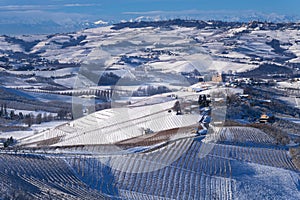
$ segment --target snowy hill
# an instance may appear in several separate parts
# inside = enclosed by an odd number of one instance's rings
[[[72,33],[45,35],[0,36],[0,74],[6,74],[14,78],[14,83],[0,78],[0,83],[9,87],[64,90],[73,88],[79,73],[83,75],[88,71],[90,77],[99,77],[107,73],[112,73],[120,77],[127,76],[126,84],[132,85],[132,81],[139,85],[143,82],[160,82],[165,79],[165,83],[178,85],[178,80],[176,84],[164,76],[174,76],[196,71],[202,74],[209,71],[222,72],[243,72],[267,65],[271,65],[282,68],[281,72],[287,70],[291,73],[299,70],[299,59],[300,53],[298,29],[300,25],[296,23],[272,23],[252,22],[248,23],[232,22],[185,20],[168,20],[170,21],[126,22],[109,26],[88,29]],[[87,81],[80,78],[83,85],[102,85],[96,81]],[[180,79],[176,77],[172,81]]]
[[[122,62],[121,56],[135,57],[144,64],[151,63],[156,60],[164,60],[165,64],[171,61],[191,60],[188,56],[193,55],[198,56],[202,54],[210,56],[212,61],[227,63],[227,70],[238,64],[241,64],[236,70],[244,70],[259,64],[258,60],[273,60],[284,55],[284,57],[277,62],[284,63],[287,61],[296,62],[298,54],[298,37],[297,30],[300,24],[286,23],[282,23],[278,24],[254,22],[250,23],[235,23],[176,20],[172,21],[146,22],[127,22],[111,26],[89,29],[74,33],[64,34],[22,36],[1,36],[0,45],[2,48],[2,58],[10,57],[11,52],[22,52],[26,55],[31,56],[35,56],[52,61],[58,60],[61,63],[89,63],[93,60],[98,59],[102,57],[109,58],[103,67],[116,67],[120,64],[127,66],[132,66],[132,64],[126,60]],[[218,70],[223,70],[214,65],[212,65]],[[143,58],[143,62],[139,59]]]

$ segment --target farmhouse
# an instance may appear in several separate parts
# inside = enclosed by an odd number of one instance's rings
[[[259,120],[260,123],[268,123],[266,122],[271,123],[273,122],[275,118],[274,115],[270,114],[262,114]]]
[[[215,75],[212,77],[212,82],[218,82],[216,83],[224,82],[225,77],[224,76],[223,74],[219,74],[219,73]]]

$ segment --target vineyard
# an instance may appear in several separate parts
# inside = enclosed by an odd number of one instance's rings
[[[42,1],[4,1],[0,3],[2,35],[0,41],[0,200],[70,200],[96,200],[100,199],[125,200],[266,200],[300,200],[300,16],[299,12],[300,1],[220,1],[216,4],[205,1],[155,1],[148,5],[141,0],[118,1],[115,7],[108,1],[64,1],[60,0]]]
[[[55,158],[47,158],[43,156],[28,155],[22,154],[0,154],[0,168],[1,186],[0,193],[2,194],[1,198],[7,198],[12,199],[12,196],[5,196],[6,193],[11,193],[11,191],[26,191],[26,199],[79,199],[77,198],[86,199],[90,198],[93,199],[102,199],[106,197],[96,190],[91,190],[85,183],[81,181],[69,166],[63,159]]]
[[[17,190],[29,191],[32,199],[48,198],[51,193],[51,199],[71,198],[90,199],[144,199],[251,199],[255,198],[260,199],[276,197],[275,199],[300,199],[299,189],[300,173],[292,160],[287,147],[281,144],[269,133],[262,129],[238,126],[222,127],[227,108],[221,103],[213,108],[211,114],[212,119],[211,124],[204,126],[199,122],[199,114],[195,114],[192,110],[179,114],[174,111],[175,100],[156,104],[137,106],[147,102],[142,101],[125,108],[116,108],[103,110],[75,120],[71,122],[23,139],[16,145],[17,149],[9,154],[0,154],[2,170],[0,174],[3,179],[2,190],[13,190],[12,185],[16,185]],[[207,130],[205,135],[198,134],[197,130]],[[192,95],[185,98],[192,101]]]
[[[130,152],[118,151],[118,147],[113,145],[99,145],[67,147],[75,154],[58,154],[54,151],[47,154],[34,155],[28,152],[21,154],[16,153],[0,155],[1,177],[5,180],[2,184],[2,190],[12,190],[11,185],[15,184],[16,189],[30,191],[32,199],[46,198],[50,193],[52,199],[66,198],[71,199],[77,197],[94,199],[108,197],[112,199],[230,199],[254,197],[249,187],[256,188],[257,194],[262,198],[266,189],[269,193],[279,198],[289,196],[291,188],[297,188],[297,183],[300,179],[299,171],[292,162],[287,150],[281,147],[276,148],[274,142],[270,136],[254,128],[234,127],[216,127],[214,133],[208,135],[205,139],[190,137],[178,139],[156,148],[141,152]],[[252,145],[252,142],[261,143],[265,142],[273,145],[273,147]],[[282,188],[281,194],[274,194],[274,188]],[[296,189],[293,198],[299,198],[300,194]],[[272,179],[275,186],[270,185],[267,179]],[[103,152],[103,154],[89,154],[89,152],[97,152]],[[229,140],[233,143],[222,143]],[[75,152],[88,152],[80,154]],[[242,147],[241,142],[246,142]],[[247,178],[242,178],[244,173]],[[240,145],[234,145],[236,141]],[[291,184],[287,188],[286,184]]]
[[[228,199],[235,199],[236,190],[237,184],[244,183],[241,180],[237,181],[240,175],[236,168],[237,163],[247,169],[250,165],[265,167],[271,167],[272,170],[287,170],[280,173],[289,174],[299,181],[299,174],[297,169],[292,162],[286,150],[270,148],[246,147],[213,143],[205,143],[190,138],[177,141],[157,150],[145,153],[108,157],[86,158],[82,157],[78,158],[68,158],[67,161],[82,177],[93,189],[97,189],[109,195],[118,195],[125,199]],[[299,197],[300,193],[295,193],[295,197]],[[254,178],[250,180],[255,182]]]
[[[90,158],[88,157],[78,157],[68,158],[67,161],[83,179],[93,187],[109,195],[113,195],[117,194],[126,199],[227,199],[234,199],[235,195],[237,169],[232,167],[232,164],[239,162],[246,166],[251,163],[256,165],[288,170],[296,173],[297,170],[287,152],[281,149],[252,147],[245,147],[213,143],[205,143],[191,139],[186,139],[180,140],[157,150],[146,153],[107,157]]]
[[[249,127],[223,127],[220,133],[220,141],[223,142],[227,142],[237,144],[252,144],[271,145],[276,145],[276,141],[274,138],[263,132],[258,129]]]
[[[203,158],[198,157],[201,142],[197,142],[192,139],[185,139],[174,143],[161,149],[152,152],[141,154],[134,154],[118,157],[86,158],[70,158],[66,160],[74,169],[93,189],[97,189],[109,195],[119,195],[125,199],[233,199],[234,187],[235,182],[230,176],[231,171],[230,160],[226,159],[220,159],[212,156],[208,156]]]
[[[297,169],[291,160],[286,150],[274,149],[264,148],[254,147],[256,148],[250,147],[245,147],[228,145],[216,144],[204,144],[209,146],[212,150],[209,154],[209,155],[217,158],[224,159],[224,158],[237,160],[245,162],[257,163],[258,164],[293,170],[297,171]]]
[[[155,132],[189,126],[197,124],[198,115],[188,114],[190,115],[177,115],[172,112],[167,112],[174,106],[174,101],[170,101],[159,105],[154,105],[130,108],[118,108],[105,110],[97,112],[64,125],[57,127],[52,130],[48,130],[28,138],[24,138],[21,142],[23,144],[31,144],[34,146],[44,144],[53,145],[59,146],[78,145],[110,144],[143,135],[145,130],[147,129]],[[50,140],[54,138],[59,138],[58,142]]]

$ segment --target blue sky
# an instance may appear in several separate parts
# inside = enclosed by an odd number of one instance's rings
[[[135,19],[142,16],[156,19],[179,18],[214,19],[230,21],[257,20],[257,19],[270,21],[274,20],[299,19],[300,4],[300,0],[204,0],[84,0],[25,0],[0,0],[0,34],[14,34],[32,32],[40,33],[73,31],[90,25],[96,21],[101,20],[113,23],[122,20],[126,20]]]

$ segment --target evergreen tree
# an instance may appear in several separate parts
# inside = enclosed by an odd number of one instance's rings
[[[14,119],[15,115],[14,110],[11,110],[10,115],[10,119]]]
[[[27,114],[26,116],[25,114],[24,122],[27,126],[28,124],[28,128],[29,126],[30,128],[33,123],[33,116],[29,114]]]
[[[208,106],[208,101],[207,103],[206,95],[203,95],[203,106],[206,107]]]
[[[4,147],[8,147],[14,143],[14,140],[12,136],[9,138],[3,143]]]
[[[42,122],[42,115],[39,113],[36,117],[36,121],[35,119],[36,123],[37,124],[41,124]]]
[[[199,95],[198,101],[199,107],[202,103],[202,95]]]
[[[1,118],[4,114],[4,108],[2,103],[1,106],[0,116]]]
[[[173,108],[176,112],[177,115],[181,114],[181,109],[180,102],[178,101],[176,101]]]
[[[67,115],[67,111],[65,110],[60,110],[58,113],[58,117],[60,120],[64,119]]]
[[[21,112],[19,112],[19,119],[22,120],[24,119],[23,113]]]
[[[54,118],[52,114],[50,113],[47,117],[47,121],[49,122],[54,120]]]
[[[6,103],[5,105],[4,103],[4,115],[5,117],[8,116],[7,107]]]

